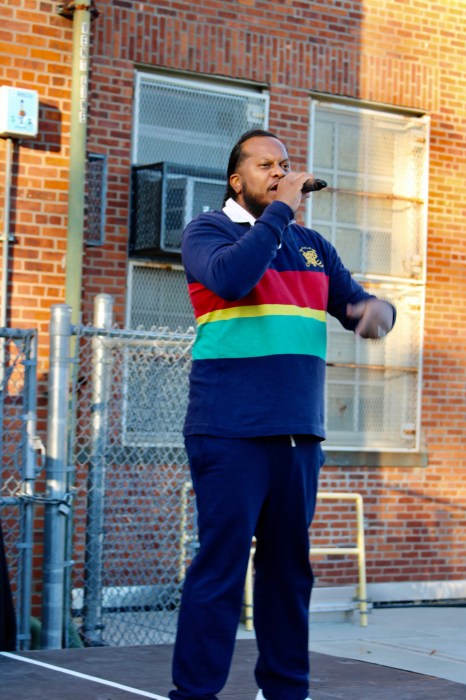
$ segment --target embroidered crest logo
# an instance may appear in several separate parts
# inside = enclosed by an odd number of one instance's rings
[[[323,268],[324,266],[318,257],[316,252],[314,249],[306,247],[301,247],[300,250],[306,262],[306,267],[317,266]]]

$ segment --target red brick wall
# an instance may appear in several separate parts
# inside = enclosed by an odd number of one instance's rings
[[[40,135],[33,139],[14,141],[10,205],[10,230],[14,238],[9,250],[9,302],[7,306],[7,325],[16,328],[37,328],[39,334],[38,393],[39,432],[45,442],[48,340],[47,336],[51,305],[65,302],[65,277],[64,258],[66,249],[69,128],[70,122],[71,48],[72,26],[54,13],[56,3],[12,0],[3,4],[0,13],[0,84],[38,90]],[[33,613],[40,615],[40,583],[42,570],[43,530],[43,507],[36,508],[36,527],[33,566],[37,573],[33,591]],[[5,171],[7,143],[0,139],[0,225],[3,234],[4,219]],[[43,483],[38,483],[38,489],[43,490]]]
[[[465,217],[464,178],[466,154],[466,74],[464,70],[466,35],[466,6],[462,0],[434,3],[429,0],[344,1],[248,0],[227,3],[217,0],[140,2],[125,0],[100,0],[95,4],[102,13],[92,24],[89,150],[108,155],[108,205],[105,247],[84,250],[84,320],[90,320],[92,297],[102,291],[115,295],[117,318],[124,320],[133,77],[136,65],[253,81],[270,88],[270,128],[281,134],[298,165],[306,162],[309,91],[319,91],[426,111],[431,117],[429,224],[422,422],[423,440],[429,456],[429,467],[325,467],[322,480],[323,488],[353,489],[365,495],[367,524],[368,575],[370,581],[466,579],[466,485],[465,428],[466,238],[461,232]],[[11,326],[37,325],[44,338],[50,304],[65,300],[63,259],[66,243],[67,181],[70,110],[71,22],[54,14],[56,3],[36,0],[11,0],[2,11],[0,30],[0,83],[39,89],[41,129],[38,139],[22,142],[15,154],[12,222],[15,235],[11,265]],[[336,561],[315,566],[320,581],[335,584],[354,580],[353,562]],[[314,527],[316,539],[329,533],[324,510]],[[338,511],[344,541],[348,512]],[[0,164],[4,162],[4,145],[0,143]]]
[[[72,26],[54,13],[55,3],[13,0],[2,6],[0,26],[0,84],[35,89],[39,92],[40,108],[39,114],[40,132],[36,139],[20,139],[14,146],[11,200],[11,231],[15,242],[11,245],[9,325],[16,327],[37,327],[41,335],[47,331],[50,304],[64,302],[64,273],[63,258],[66,248],[67,188],[71,58],[70,53]],[[4,168],[7,143],[0,141],[1,180],[0,184],[1,222],[3,230],[4,200]]]

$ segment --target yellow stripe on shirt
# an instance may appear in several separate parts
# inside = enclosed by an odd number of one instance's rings
[[[264,316],[299,316],[309,318],[324,322],[326,321],[326,312],[322,310],[317,310],[299,307],[294,305],[270,304],[239,306],[231,308],[221,309],[209,312],[197,318],[198,325],[219,321],[223,321],[238,318],[248,318]]]

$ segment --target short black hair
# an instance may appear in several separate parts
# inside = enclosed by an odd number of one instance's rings
[[[230,154],[227,169],[227,184],[226,191],[224,196],[223,205],[225,205],[226,201],[230,198],[236,199],[236,194],[229,181],[230,177],[237,169],[244,157],[244,153],[243,144],[250,139],[258,136],[261,137],[270,137],[279,140],[279,137],[275,134],[269,131],[261,129],[252,129],[242,134],[233,148]]]

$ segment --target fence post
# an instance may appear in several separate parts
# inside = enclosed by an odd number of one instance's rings
[[[37,335],[34,330],[25,340],[25,351],[24,408],[24,422],[22,439],[23,447],[21,506],[22,554],[22,579],[21,588],[22,592],[19,631],[20,649],[28,650],[30,646],[31,636],[30,628],[31,624],[31,612],[33,561],[34,502],[35,482],[37,473],[42,464],[42,458],[45,452],[42,442],[36,433],[37,419]],[[38,453],[40,457],[40,461],[38,466]]]
[[[85,566],[85,575],[82,632],[87,644],[96,646],[102,644],[102,627],[101,623],[102,607],[102,582],[105,490],[106,456],[108,429],[108,407],[110,395],[112,354],[105,336],[95,336],[92,341],[92,412],[91,435],[91,454],[88,475],[88,485]],[[98,294],[95,299],[93,324],[95,328],[110,330],[113,322],[113,296],[106,294]]]
[[[70,371],[71,362],[70,353],[72,328],[71,321],[71,306],[64,304],[53,305],[51,311],[50,334],[50,362],[48,386],[48,405],[46,467],[46,501],[44,523],[43,599],[42,604],[42,648],[47,649],[62,649],[64,613],[64,593],[66,516],[69,512],[69,506],[67,502],[68,411],[69,407]]]

